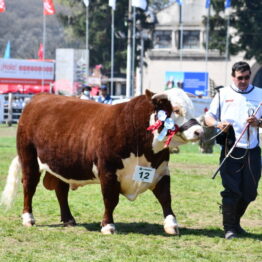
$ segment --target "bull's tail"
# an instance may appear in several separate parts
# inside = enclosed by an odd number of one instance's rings
[[[18,156],[16,156],[12,161],[10,166],[5,187],[1,197],[0,204],[8,209],[10,208],[16,196],[16,192],[17,193],[21,167],[20,161]]]

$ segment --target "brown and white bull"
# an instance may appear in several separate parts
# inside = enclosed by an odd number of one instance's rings
[[[32,207],[32,201],[42,171],[46,172],[43,181],[45,188],[55,191],[60,206],[61,220],[65,225],[75,225],[75,220],[70,211],[68,203],[68,193],[70,188],[72,189],[89,184],[100,183],[103,197],[105,210],[101,225],[101,232],[105,234],[111,234],[115,232],[113,212],[119,201],[119,193],[131,200],[135,200],[138,195],[149,189],[151,190],[162,206],[164,218],[164,231],[169,234],[178,234],[178,225],[171,207],[170,176],[168,167],[169,155],[169,148],[164,146],[168,138],[172,147],[191,141],[197,141],[204,130],[192,117],[193,103],[181,89],[173,89],[161,94],[155,94],[147,90],[145,95],[138,96],[127,102],[114,105],[107,105],[75,98],[46,94],[36,95],[25,108],[19,121],[17,133],[17,149],[18,155],[11,163],[6,185],[2,195],[1,203],[9,207],[14,199],[19,178],[19,170],[22,169],[22,180],[24,192],[24,205],[22,217],[23,225],[28,226],[35,224]],[[175,122],[175,127],[164,127],[165,119],[158,119],[160,111]],[[160,142],[159,134],[164,131],[164,139]],[[152,130],[147,130],[150,125]]]

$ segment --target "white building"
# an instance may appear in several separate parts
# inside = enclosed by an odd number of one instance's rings
[[[217,86],[231,83],[231,71],[232,65],[236,62],[244,59],[242,53],[235,56],[230,56],[229,62],[225,60],[225,55],[221,55],[217,52],[213,50],[208,52],[208,59],[206,59],[206,51],[203,44],[206,40],[206,27],[203,23],[203,16],[207,16],[208,11],[205,7],[205,0],[183,0],[182,11],[180,14],[180,6],[176,3],[164,9],[157,13],[157,22],[153,36],[153,49],[147,51],[145,55],[145,61],[148,66],[144,68],[143,85],[143,89],[149,89],[155,92],[159,92],[165,89],[168,80],[175,80],[173,79],[167,79],[169,72],[203,72],[208,72],[209,76],[209,81],[201,79],[207,83]],[[245,61],[249,63],[252,69],[252,81],[260,67],[254,60]],[[183,37],[180,40],[180,29],[183,33]],[[182,27],[180,23],[180,18],[184,22]],[[182,42],[183,49],[179,49]],[[225,46],[226,44],[226,36],[225,38]]]

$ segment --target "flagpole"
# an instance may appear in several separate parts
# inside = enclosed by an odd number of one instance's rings
[[[207,76],[208,70],[208,59],[209,43],[209,33],[210,27],[209,29],[210,17],[210,5],[209,3],[207,16],[206,29],[206,43],[205,60],[205,78],[206,92],[207,96],[208,94],[208,74]]]
[[[131,1],[133,0],[129,0],[128,13],[128,19],[127,21],[128,25],[128,29],[127,46],[127,60],[126,77],[126,97],[130,97],[131,83],[131,70],[132,64],[131,55],[132,49],[131,51],[131,46],[132,28],[131,20],[132,16],[132,8]]]
[[[227,18],[227,27],[226,42],[225,58],[225,85],[227,85],[227,71],[228,67],[229,51],[229,35],[230,19],[230,14],[228,11]]]
[[[135,95],[134,94],[135,80],[134,82],[135,76],[135,56],[136,42],[136,7],[133,6],[133,22],[132,39],[132,65],[131,82],[131,96]]]
[[[179,16],[180,32],[180,71],[182,71],[182,67],[183,53],[183,26],[182,11],[182,4],[180,4],[179,7]]]
[[[46,38],[46,16],[43,12],[43,59],[45,59],[45,52]]]
[[[86,6],[86,81],[88,84],[89,70],[89,1],[88,4]]]
[[[111,86],[110,84],[111,88],[111,97],[113,94],[113,86],[114,70],[114,12],[115,14],[114,9],[112,6],[111,11],[112,14],[111,19],[112,19],[111,24]]]
[[[43,13],[43,60],[45,60],[45,56],[46,44],[46,16],[44,12]],[[42,86],[41,87],[43,93],[44,87],[44,73],[42,69],[42,80],[41,82]]]

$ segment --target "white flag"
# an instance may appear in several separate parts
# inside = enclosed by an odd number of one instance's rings
[[[116,7],[116,0],[109,0],[109,5],[114,11]]]
[[[83,0],[85,5],[86,5],[87,8],[89,5],[89,0]]]
[[[132,6],[141,8],[141,9],[145,10],[147,6],[147,1],[145,0],[132,0]]]

